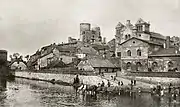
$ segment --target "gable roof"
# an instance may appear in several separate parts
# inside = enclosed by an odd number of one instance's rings
[[[143,23],[149,24],[146,22],[141,18],[140,17],[136,23],[137,24],[145,24]]]
[[[97,51],[93,48],[90,46],[83,46],[85,47],[80,47],[79,49],[82,53],[86,54],[90,54],[93,55],[97,54]]]
[[[96,50],[98,50],[96,51],[107,49],[105,50],[109,49],[109,46],[107,45],[103,45],[93,44],[92,47]]]
[[[107,68],[113,68],[116,66],[109,61],[110,60],[105,59],[101,59],[97,58],[96,59],[94,58],[92,59],[88,59],[89,64],[90,63],[92,67],[96,67]]]
[[[120,44],[121,45],[133,39],[136,39],[147,43],[150,44],[162,46],[164,44],[157,43],[153,41],[144,40],[139,38],[133,37],[125,41]]]

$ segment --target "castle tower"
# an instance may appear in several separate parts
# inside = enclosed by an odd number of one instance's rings
[[[80,41],[87,42],[89,41],[89,37],[88,36],[90,32],[91,26],[89,23],[80,23]]]
[[[92,30],[92,34],[91,41],[92,43],[97,42],[95,43],[99,42],[102,42],[101,31],[100,32],[100,27],[93,27]]]

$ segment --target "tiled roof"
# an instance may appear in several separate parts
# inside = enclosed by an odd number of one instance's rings
[[[84,46],[86,47],[81,47],[79,48],[82,53],[94,55],[97,54],[97,51],[93,48],[89,46]]]
[[[109,49],[109,46],[107,45],[103,45],[93,44],[92,47],[96,50],[102,50],[107,49],[105,50]]]
[[[60,46],[56,46],[56,50],[57,49],[61,52],[75,52],[76,50],[76,48],[74,47],[66,47]]]
[[[113,68],[116,66],[109,61],[110,60],[105,59],[101,59],[95,58],[97,59],[88,59],[88,62],[94,67],[99,67],[104,68],[102,67],[109,68]]]
[[[158,33],[152,32],[150,32],[150,37],[161,39],[164,39],[165,41],[166,37]]]
[[[109,61],[117,67],[121,67],[121,62],[120,58],[110,58]]]
[[[168,49],[164,48],[163,48],[157,51],[150,54],[149,56],[175,56],[173,55],[177,56],[175,55],[180,55],[180,53],[177,49],[172,47],[173,48],[166,48]]]
[[[129,39],[120,44],[121,45],[127,42],[132,39],[136,39],[147,43],[150,44],[162,46],[162,44],[154,42],[155,41],[150,41],[141,39],[136,37],[133,37]]]

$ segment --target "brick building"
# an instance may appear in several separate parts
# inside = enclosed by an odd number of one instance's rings
[[[130,20],[127,20],[126,24],[124,26],[123,24],[119,22],[115,29],[116,29],[115,42],[115,56],[120,58],[121,62],[121,70],[125,72],[149,72],[147,71],[157,72],[176,71],[180,68],[178,63],[180,59],[179,53],[179,49],[175,46],[172,44],[174,44],[172,40],[169,36],[164,36],[158,33],[150,31],[150,24],[146,22],[140,18],[136,23],[135,25],[131,24]],[[164,52],[169,51],[170,51],[173,50],[173,52],[168,54],[164,54]],[[161,66],[167,66],[160,69],[158,69]],[[156,71],[154,66],[156,66],[157,70]]]

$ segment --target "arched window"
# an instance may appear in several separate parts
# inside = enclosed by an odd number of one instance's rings
[[[141,56],[141,50],[139,48],[137,51],[137,55],[140,56]]]
[[[140,71],[140,67],[142,66],[141,62],[136,62],[136,70],[139,71]]]
[[[168,62],[168,67],[173,67],[173,62],[171,61]]]
[[[130,69],[131,67],[131,63],[129,62],[128,61],[126,65],[127,69]]]
[[[136,64],[137,66],[141,66],[142,65],[141,62],[137,62]]]
[[[128,33],[128,40],[131,36],[130,33],[129,35]]]
[[[153,67],[157,67],[158,65],[158,63],[157,62],[153,62],[152,65]]]
[[[125,35],[125,39],[128,39],[128,35]]]
[[[131,51],[129,49],[127,52],[127,56],[131,56]]]

